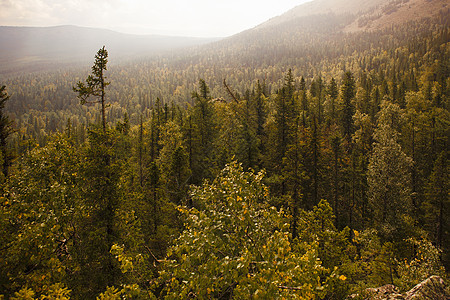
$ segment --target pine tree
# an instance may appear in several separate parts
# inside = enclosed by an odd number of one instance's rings
[[[331,104],[330,102],[331,107],[330,118],[332,122],[335,122],[336,112],[336,102],[338,95],[338,90],[336,82],[334,78],[332,78],[329,85],[328,90],[328,92],[330,99]]]
[[[12,123],[9,118],[4,112],[5,103],[10,97],[6,91],[6,86],[1,86],[0,89],[0,156],[2,159],[0,161],[2,169],[1,170],[5,178],[8,177],[8,169],[12,162],[13,157],[7,146],[7,138],[11,135],[12,131],[12,126],[11,128]]]
[[[104,46],[96,54],[94,64],[92,68],[92,74],[88,76],[85,83],[79,81],[74,89],[82,105],[89,103],[101,103],[101,131],[93,125],[89,132],[89,142],[86,148],[85,161],[82,170],[85,182],[84,197],[87,206],[91,207],[92,211],[88,222],[89,226],[85,228],[84,237],[86,249],[79,250],[88,252],[81,258],[82,262],[90,265],[90,269],[83,270],[82,277],[86,280],[89,275],[95,274],[95,279],[89,282],[90,289],[98,292],[109,286],[114,285],[120,273],[116,264],[109,252],[118,235],[116,227],[116,214],[119,204],[119,184],[120,171],[123,161],[118,158],[118,136],[114,131],[108,130],[106,125],[105,102],[105,88],[109,85],[104,74],[106,68],[108,53]],[[118,129],[126,131],[127,124],[123,123]],[[94,96],[97,100],[87,100]]]
[[[198,184],[205,178],[211,178],[214,161],[214,141],[216,134],[216,128],[215,111],[214,106],[211,100],[210,91],[208,86],[204,80],[200,78],[198,86],[198,91],[194,91],[191,96],[194,100],[194,106],[193,106],[189,116],[188,143],[188,151],[190,155],[189,159],[190,163],[189,167],[192,171],[191,183]]]
[[[263,88],[258,80],[256,92],[253,100],[253,104],[256,116],[256,130],[257,144],[258,152],[257,165],[260,170],[263,166],[261,157],[265,150],[264,141],[266,134],[265,130],[266,116],[267,115],[265,103],[264,102],[265,98]]]
[[[86,83],[79,81],[76,87],[73,87],[73,90],[78,93],[78,98],[80,98],[80,103],[83,105],[89,103],[100,103],[101,105],[102,125],[104,134],[106,131],[106,118],[105,111],[106,105],[105,100],[105,89],[109,82],[107,82],[104,73],[107,69],[107,61],[108,53],[104,45],[97,53],[95,56],[95,61],[92,67],[92,75],[89,75],[86,80]],[[99,100],[91,101],[87,100],[90,96],[100,98]]]
[[[300,102],[300,106],[302,111],[302,121],[303,127],[306,127],[307,119],[309,116],[309,106],[306,88],[306,83],[304,77],[301,77],[299,89]]]
[[[341,88],[341,95],[343,102],[342,120],[343,132],[344,137],[347,141],[349,146],[351,142],[351,137],[353,133],[354,129],[353,120],[354,111],[355,111],[352,101],[354,98],[356,93],[355,86],[355,81],[352,73],[348,71],[345,73],[343,82]]]
[[[449,213],[448,208],[450,204],[448,193],[449,183],[446,151],[442,151],[434,163],[434,167],[427,184],[426,189],[427,200],[424,204],[431,233],[431,235],[434,239],[437,246],[443,248],[443,250],[448,250],[449,228],[450,228],[449,219]],[[445,251],[445,258],[447,265],[449,262],[449,256],[447,251]]]
[[[82,227],[84,231],[80,234],[83,241],[80,245],[84,249],[77,249],[83,253],[79,258],[81,264],[86,264],[86,268],[82,270],[81,276],[83,281],[89,282],[89,289],[94,290],[98,293],[107,287],[115,284],[121,274],[116,262],[109,252],[113,244],[118,242],[119,233],[117,227],[117,211],[120,204],[120,179],[123,163],[123,157],[120,157],[118,151],[119,137],[113,130],[107,130],[105,134],[102,129],[94,126],[89,129],[89,142],[86,146],[83,164],[80,170],[83,180],[82,196],[86,206],[90,208],[89,216],[86,220],[86,225]],[[89,280],[92,275],[93,279]]]
[[[295,119],[297,115],[297,106],[294,95],[295,88],[291,69],[285,76],[284,84],[278,93],[275,102],[276,109],[275,114],[275,129],[274,144],[272,150],[272,167],[275,174],[280,177],[279,183],[280,185],[280,195],[286,195],[287,191],[286,180],[283,176],[283,170],[285,166],[284,160],[289,147],[293,142],[293,138],[296,130]]]
[[[403,226],[403,216],[409,214],[412,206],[411,199],[411,189],[410,182],[411,178],[410,169],[412,161],[402,150],[397,141],[398,133],[388,125],[384,124],[380,124],[374,134],[375,143],[369,163],[368,170],[369,202],[373,211],[373,220],[376,220],[378,227],[387,238],[392,239],[394,234]]]
[[[340,176],[341,142],[341,136],[336,135],[331,138],[331,148],[333,156],[333,210],[336,217],[336,221],[337,227],[339,224],[339,215],[340,217],[339,202],[340,180],[341,176]]]

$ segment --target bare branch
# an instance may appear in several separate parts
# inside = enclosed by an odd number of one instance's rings
[[[145,245],[146,246],[144,246],[149,253],[151,255],[155,262],[159,263],[158,264],[162,262],[158,259],[157,258],[152,252],[149,248],[149,247]]]
[[[279,290],[280,289],[292,290],[299,291],[304,289],[300,287],[294,287],[282,286],[278,286]]]
[[[238,99],[236,97],[231,90],[227,84],[225,79],[224,78],[223,83],[224,85],[230,95],[235,101],[237,103],[239,103]]]

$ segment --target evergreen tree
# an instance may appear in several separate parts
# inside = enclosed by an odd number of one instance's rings
[[[336,135],[331,138],[331,148],[333,156],[333,192],[332,196],[333,200],[333,210],[336,217],[336,223],[339,227],[340,218],[339,220],[340,212],[339,205],[340,183],[341,179],[340,172],[341,166],[340,162],[341,158],[341,136]]]
[[[257,145],[259,152],[259,156],[257,161],[258,169],[262,169],[263,166],[262,161],[262,156],[265,150],[264,142],[266,137],[265,126],[267,115],[267,109],[265,103],[265,99],[263,88],[258,80],[257,87],[253,101],[254,108],[256,116],[256,129]]]
[[[98,293],[107,287],[115,284],[120,274],[118,267],[109,252],[112,246],[118,239],[119,234],[117,230],[117,210],[119,206],[119,179],[123,160],[118,158],[118,137],[114,131],[108,129],[106,123],[105,104],[105,89],[108,84],[105,75],[108,53],[104,46],[96,54],[94,64],[92,68],[92,74],[87,77],[86,83],[78,82],[76,87],[72,90],[77,93],[81,104],[92,103],[101,103],[101,132],[94,126],[89,129],[89,142],[86,147],[85,162],[81,171],[84,175],[85,182],[84,197],[86,204],[92,210],[82,238],[84,242],[79,250],[79,258],[82,264],[88,264],[89,268],[84,268],[80,274],[81,278],[90,287],[85,290],[91,293]],[[123,123],[118,129],[127,131],[127,124]],[[88,100],[89,97],[95,97],[100,99],[92,101]],[[86,279],[96,273],[92,281]]]
[[[278,183],[279,195],[287,195],[286,179],[283,175],[283,169],[285,166],[284,158],[289,147],[293,142],[293,137],[295,134],[296,129],[295,124],[295,119],[298,113],[296,101],[294,94],[295,87],[291,69],[285,76],[284,84],[277,94],[275,101],[275,132],[273,133],[274,142],[271,146],[272,151],[271,160],[271,170],[273,170],[275,176],[279,177]]]
[[[168,121],[162,129],[162,134],[160,142],[161,149],[158,161],[159,168],[161,171],[161,178],[165,187],[166,193],[169,200],[178,205],[182,204],[187,192],[187,186],[190,174],[190,170],[188,168],[188,159],[183,146],[182,145],[182,135],[180,127],[174,121]]]
[[[249,94],[247,100],[241,101],[239,109],[240,113],[239,114],[240,126],[238,140],[242,142],[238,142],[237,157],[243,164],[246,170],[250,168],[255,169],[260,158],[260,150],[258,142],[257,129],[258,131],[259,124],[257,124],[257,111],[258,107],[254,107],[253,102]]]
[[[302,117],[302,121],[303,127],[307,127],[307,120],[309,116],[309,105],[306,87],[306,83],[304,77],[301,77],[299,91],[300,104]]]
[[[330,98],[330,107],[331,105],[330,114],[330,119],[333,123],[334,122],[337,120],[335,119],[336,115],[336,101],[338,97],[338,91],[337,84],[334,78],[333,77],[330,81],[330,83],[328,89],[328,94]]]
[[[449,217],[449,207],[450,203],[448,195],[449,185],[447,158],[447,152],[443,150],[434,163],[433,171],[430,176],[426,188],[427,201],[423,204],[426,211],[427,226],[436,245],[443,250],[443,261],[447,267],[450,263],[450,257],[448,252],[449,248],[448,244],[450,228]]]
[[[97,53],[95,56],[95,61],[92,67],[92,75],[89,75],[86,80],[86,83],[79,81],[76,87],[73,87],[73,90],[78,93],[78,98],[80,98],[80,103],[84,105],[84,104],[89,103],[101,103],[101,116],[103,132],[106,133],[106,118],[105,107],[106,109],[105,88],[110,83],[106,81],[106,77],[103,72],[107,70],[107,61],[108,53],[104,45]],[[87,99],[92,96],[93,97],[101,98],[98,100],[91,101]]]
[[[191,183],[199,183],[206,178],[211,178],[215,163],[214,152],[214,144],[217,131],[216,127],[215,112],[214,106],[210,93],[209,87],[203,79],[199,79],[198,90],[191,93],[194,100],[194,105],[191,110],[189,115],[188,130],[188,143],[187,147],[190,155],[189,159],[190,163],[189,167],[192,171]]]
[[[4,110],[6,102],[10,97],[6,91],[6,86],[1,86],[0,89],[0,156],[2,159],[0,160],[1,166],[1,170],[5,178],[8,177],[8,171],[10,164],[11,166],[13,156],[11,152],[7,146],[7,141],[13,130],[11,126],[13,121],[10,121],[9,117],[5,114]]]
[[[354,98],[356,93],[355,86],[355,81],[352,73],[348,71],[345,73],[343,81],[341,88],[341,95],[343,103],[342,113],[342,117],[343,135],[346,140],[348,145],[352,144],[351,143],[351,138],[354,130],[353,117],[355,111],[354,106],[352,102]]]
[[[85,148],[84,162],[79,171],[83,174],[82,191],[82,197],[90,211],[80,234],[82,241],[78,246],[76,259],[85,267],[80,271],[78,280],[82,281],[86,286],[85,291],[91,295],[98,294],[109,286],[115,285],[118,281],[121,274],[117,263],[110,254],[110,250],[114,243],[119,242],[118,219],[117,212],[120,204],[121,192],[120,180],[124,158],[119,156],[118,147],[118,136],[113,130],[107,130],[105,134],[102,129],[94,126],[89,129],[89,141]]]
[[[368,172],[369,201],[373,212],[373,219],[381,233],[387,238],[392,240],[393,238],[402,239],[403,237],[398,236],[400,229],[406,226],[405,222],[405,218],[411,211],[411,189],[410,182],[411,178],[410,169],[412,162],[410,158],[405,155],[397,141],[398,133],[392,129],[389,125],[380,124],[374,134],[375,143],[372,154],[369,161]]]

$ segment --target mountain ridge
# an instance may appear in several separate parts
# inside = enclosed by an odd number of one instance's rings
[[[356,19],[353,23],[347,26],[344,30],[345,32],[370,31],[383,29],[392,26],[396,26],[402,23],[417,21],[416,22],[426,18],[436,17],[441,13],[448,15],[450,7],[449,1],[445,0],[391,0],[382,5],[375,7]]]
[[[355,12],[363,12],[390,0],[359,0],[350,2],[346,1],[326,0],[315,0],[297,6],[293,8],[285,13],[279,16],[272,18],[254,28],[263,28],[270,26],[278,25],[285,22],[291,21],[294,19],[315,15],[322,15],[331,13],[336,14],[350,13],[351,12],[355,13],[354,6],[355,8],[355,2],[358,2],[361,9]]]
[[[113,58],[128,58],[154,55],[173,50],[200,45],[214,41],[219,38],[198,38],[155,35],[135,35],[122,33],[107,29],[84,27],[69,25],[47,27],[36,27],[0,26],[0,36],[3,42],[0,51],[0,73],[15,67],[22,68],[50,63],[67,63],[85,61],[90,61],[97,50],[105,45]]]
[[[342,31],[346,32],[369,31],[382,29],[391,26],[399,25],[408,21],[418,21],[424,18],[433,17],[444,11],[448,11],[450,7],[449,1],[445,0],[357,0],[353,1],[335,0],[315,0],[297,6],[279,16],[270,19],[254,28],[258,30],[273,26],[276,26],[302,18],[317,15],[325,15],[329,14],[340,15],[346,14],[355,16],[355,20]]]
[[[307,41],[314,41],[316,46],[331,38],[335,39],[338,35],[379,30],[391,26],[400,26],[408,22],[438,16],[448,17],[449,11],[448,0],[358,0],[350,2],[343,0],[315,0],[298,6],[253,28],[223,39],[213,38],[209,39],[201,38],[175,37],[152,35],[131,35],[110,30],[69,25],[50,27],[12,27],[0,26],[0,39],[4,42],[0,51],[0,74],[42,69],[50,65],[57,68],[62,64],[76,64],[80,62],[90,62],[96,51],[104,45],[107,47],[112,61],[123,59],[129,60],[147,58],[156,55],[167,55],[176,50],[190,47],[194,51],[185,51],[184,57],[200,55],[214,57],[219,53],[228,53],[229,60],[234,57],[233,52],[238,52],[239,56],[235,57],[239,62],[244,55],[250,61],[254,61],[269,51],[282,53],[296,51]]]

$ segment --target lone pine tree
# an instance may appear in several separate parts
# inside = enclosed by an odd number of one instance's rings
[[[107,69],[107,61],[108,53],[104,45],[97,53],[95,56],[95,61],[92,67],[92,74],[88,76],[85,83],[79,81],[75,87],[73,87],[73,90],[78,93],[77,97],[81,99],[80,103],[83,105],[87,103],[101,103],[102,121],[103,132],[106,132],[105,101],[105,89],[109,82],[107,82],[104,73]],[[98,100],[91,101],[87,99],[92,96],[93,97],[101,98]]]

